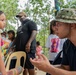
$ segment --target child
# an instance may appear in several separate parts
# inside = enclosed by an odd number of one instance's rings
[[[15,39],[15,34],[14,30],[10,30],[7,32],[8,38],[10,41],[11,41],[8,48],[7,53],[8,53],[14,50],[13,48],[15,48],[11,46],[13,46],[13,43]]]
[[[42,48],[42,46],[40,46],[40,42],[38,40],[36,43],[36,56],[38,54],[42,54],[43,53]]]
[[[1,75],[15,75],[13,74],[18,75],[20,73],[20,69],[22,71],[23,70],[22,67],[19,69],[18,68],[10,70],[7,72],[6,72],[4,63],[2,59],[1,46],[2,39],[1,38],[1,33],[0,35],[0,69]],[[6,25],[6,17],[3,11],[0,11],[0,29],[3,29]]]

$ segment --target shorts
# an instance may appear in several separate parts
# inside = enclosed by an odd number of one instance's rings
[[[25,68],[28,69],[34,69],[34,67],[30,61],[30,58],[35,58],[35,53],[26,53],[26,59],[24,67],[25,70]],[[16,60],[18,59],[13,59],[11,60],[10,69],[15,68]],[[21,62],[20,60],[21,63],[22,68],[23,66],[24,58],[21,58]]]
[[[34,69],[34,67],[30,61],[30,58],[33,58],[31,59],[35,58],[35,53],[26,53],[26,59],[24,68],[30,69]]]

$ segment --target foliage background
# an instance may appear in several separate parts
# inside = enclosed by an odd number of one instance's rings
[[[43,48],[45,54],[47,54],[47,49],[45,47],[46,40],[49,34],[49,24],[50,18],[51,20],[54,16],[55,18],[55,11],[54,13],[55,8],[53,7],[52,6],[52,2],[50,2],[54,0],[27,0],[27,1],[24,6],[24,10],[29,17],[36,22],[37,26],[41,28],[39,30],[38,28],[38,33],[36,38],[38,42],[39,40]],[[20,13],[20,9],[18,8],[19,4],[18,5],[19,0],[0,0],[0,10],[4,11],[7,17],[7,27],[4,29],[7,31],[11,29],[15,31],[16,31],[15,27],[11,24],[13,23],[14,24],[17,24],[17,20],[16,20],[15,16],[19,11]],[[59,0],[60,6],[60,8],[76,8],[76,0]],[[53,17],[50,17],[51,16]]]

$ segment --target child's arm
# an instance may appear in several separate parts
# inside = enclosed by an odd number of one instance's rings
[[[2,74],[3,75],[7,75],[5,68],[4,63],[2,59],[2,54],[0,49],[0,71]]]
[[[7,75],[15,75],[13,74],[17,75],[21,74],[24,70],[23,67],[19,66],[19,67],[12,69],[7,72]]]

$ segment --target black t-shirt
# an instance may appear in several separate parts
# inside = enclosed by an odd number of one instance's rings
[[[17,33],[16,42],[16,51],[25,51],[25,48],[26,44],[28,41],[31,35],[33,30],[36,30],[37,32],[37,27],[36,23],[35,23],[32,21],[28,19],[26,19],[18,29]],[[35,53],[36,49],[36,40],[34,39],[31,44],[31,50],[30,51],[34,53]]]
[[[76,46],[74,46],[74,44],[69,40],[68,40],[64,43],[63,48],[63,55],[62,64],[65,65],[69,65],[70,67],[71,72],[72,71],[76,71]]]

